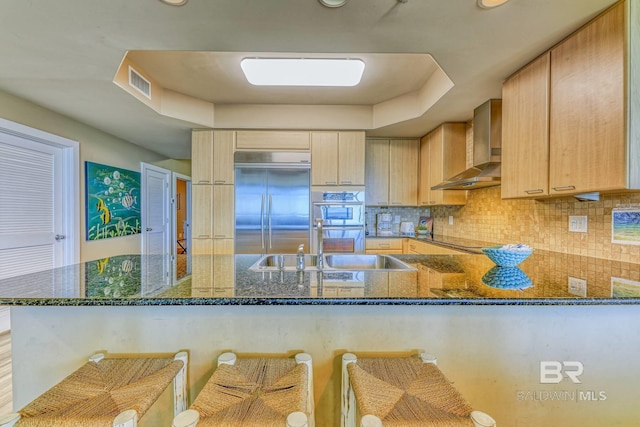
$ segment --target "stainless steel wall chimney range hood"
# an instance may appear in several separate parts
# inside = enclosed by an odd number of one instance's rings
[[[501,162],[502,120],[502,99],[492,99],[477,107],[474,111],[473,124],[473,166],[461,173],[448,179],[439,185],[432,187],[433,190],[445,189],[450,190],[469,190],[500,185],[501,179]]]

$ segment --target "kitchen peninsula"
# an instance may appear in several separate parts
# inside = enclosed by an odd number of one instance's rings
[[[215,356],[228,349],[243,353],[280,353],[303,349],[314,357],[317,426],[339,426],[340,355],[346,351],[383,352],[411,352],[421,348],[438,355],[439,363],[474,407],[491,413],[500,425],[517,425],[519,419],[527,419],[527,424],[588,425],[591,419],[605,419],[613,425],[631,425],[636,418],[635,403],[640,396],[634,380],[640,373],[636,358],[640,335],[633,321],[640,310],[640,298],[627,294],[640,281],[638,265],[538,250],[520,265],[520,280],[513,289],[503,289],[514,282],[495,273],[495,265],[482,254],[450,255],[401,255],[397,257],[415,269],[407,272],[365,272],[361,278],[346,277],[347,271],[253,271],[259,255],[202,255],[220,276],[194,275],[171,287],[143,283],[125,274],[141,262],[139,256],[111,257],[100,269],[111,276],[99,281],[97,261],[5,280],[1,283],[0,304],[12,304],[12,328],[14,335],[14,375],[22,380],[15,386],[15,406],[21,407],[77,367],[88,355],[101,348],[113,352],[163,352],[172,347],[190,351],[190,391],[192,400],[211,373]],[[579,360],[584,366],[583,384],[540,384],[539,367],[543,360]],[[541,401],[525,397],[569,388],[585,393],[605,391],[606,401],[546,402],[544,411],[539,411]],[[574,275],[586,278],[588,287],[570,286],[567,278]],[[149,423],[164,424],[171,416],[160,412],[149,417]],[[597,347],[591,344],[597,335]]]

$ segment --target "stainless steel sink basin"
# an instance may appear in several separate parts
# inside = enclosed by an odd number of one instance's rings
[[[284,270],[289,271],[296,270],[297,255],[293,254],[275,254],[271,255],[266,255],[262,257],[249,268],[254,271],[275,270],[279,270],[279,258],[282,257],[284,262]],[[317,255],[311,255],[307,254],[304,256],[305,262],[305,270],[317,270]]]
[[[341,270],[348,271],[416,271],[416,269],[401,261],[389,255],[342,254],[330,254],[322,256],[324,260],[323,267],[323,271],[337,271]],[[282,256],[284,262],[283,271],[296,271],[296,254],[274,254],[263,256],[249,268],[253,271],[276,271],[280,270],[279,260]],[[305,255],[305,271],[318,271],[318,259],[317,255]]]
[[[375,255],[353,254],[332,254],[325,256],[325,265],[331,269],[350,270],[358,271],[363,270],[405,271],[415,271],[416,269],[401,261],[389,255]]]

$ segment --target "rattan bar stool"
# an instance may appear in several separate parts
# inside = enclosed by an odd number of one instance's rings
[[[237,427],[313,427],[315,423],[311,356],[305,353],[296,354],[294,358],[242,358],[233,353],[224,353],[219,356],[217,368],[189,409],[178,415],[173,422],[173,427],[209,427],[214,426]]]
[[[342,358],[342,400],[341,427],[381,427],[385,425],[392,425],[398,427],[423,427],[427,426],[450,427],[495,427],[495,421],[488,415],[479,411],[473,411],[469,404],[438,368],[436,357],[422,352],[419,357],[391,357],[357,358],[353,353],[345,353]]]
[[[93,355],[87,363],[17,412],[0,418],[0,427],[103,427],[135,427],[138,421],[147,411],[173,380],[174,392],[174,415],[186,409],[186,377],[188,358],[187,352],[180,352],[171,357],[106,357],[101,353]]]

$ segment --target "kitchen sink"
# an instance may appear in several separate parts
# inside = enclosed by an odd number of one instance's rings
[[[389,255],[371,255],[356,254],[333,254],[325,256],[325,266],[333,269],[348,270],[373,270],[396,271],[415,271],[415,269],[407,264]]]
[[[389,255],[340,254],[323,255],[323,271],[335,271],[339,270],[352,271],[416,271],[416,269],[401,261]],[[253,271],[280,271],[279,262],[281,256],[284,263],[284,271],[296,271],[296,254],[273,254],[263,256],[249,268]],[[318,259],[317,255],[305,255],[305,271],[318,271]]]
[[[249,268],[254,271],[273,270],[279,270],[279,258],[282,257],[284,262],[284,270],[289,271],[296,270],[297,256],[296,254],[275,254],[271,255],[266,255],[262,257]],[[304,256],[305,264],[305,270],[317,270],[317,255],[311,255],[307,254]]]

